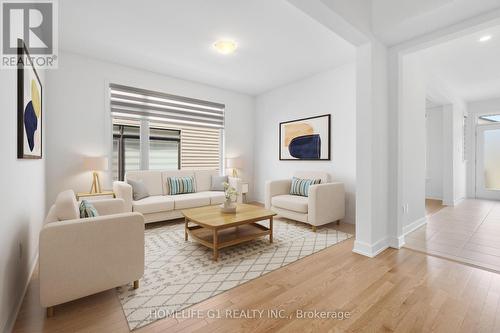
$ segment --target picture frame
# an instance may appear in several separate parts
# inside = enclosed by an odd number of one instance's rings
[[[41,159],[43,156],[43,87],[37,72],[33,65],[29,52],[23,40],[18,39],[18,43],[17,88],[17,155],[18,159]],[[25,62],[29,63],[26,66]]]
[[[331,160],[331,113],[322,115],[292,120],[279,123],[279,160],[284,161],[298,161],[302,160],[313,161],[327,161]]]

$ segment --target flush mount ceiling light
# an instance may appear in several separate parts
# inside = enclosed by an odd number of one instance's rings
[[[486,35],[481,37],[480,36],[479,42],[486,42],[492,39],[492,36],[490,35]]]
[[[237,48],[237,44],[233,41],[229,40],[217,40],[213,45],[214,48],[220,53],[225,55],[233,53],[236,49]]]

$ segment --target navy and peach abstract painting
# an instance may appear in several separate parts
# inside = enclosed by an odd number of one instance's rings
[[[330,160],[330,115],[319,116],[280,123],[280,160]]]

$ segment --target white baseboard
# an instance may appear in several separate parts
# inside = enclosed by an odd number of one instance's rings
[[[405,244],[405,239],[403,234],[402,236],[396,237],[390,237],[389,240],[389,245],[391,248],[398,249],[402,248]]]
[[[406,234],[410,233],[423,225],[427,224],[427,217],[423,217],[403,227],[403,236],[408,235]]]
[[[13,308],[14,310],[9,316],[1,332],[12,332],[18,315],[21,307],[29,285],[30,281],[38,262],[39,253],[37,252],[34,258],[31,263],[28,276],[24,286],[23,291],[20,298],[17,303]]]
[[[387,239],[381,239],[372,245],[364,242],[358,241],[356,240],[354,243],[354,247],[352,251],[358,254],[366,256],[372,258],[376,256],[380,253],[382,252],[389,247],[389,244]]]

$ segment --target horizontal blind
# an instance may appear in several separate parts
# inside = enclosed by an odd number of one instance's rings
[[[179,126],[174,124],[162,123],[151,123],[149,126],[172,129],[176,129],[181,131],[181,169],[220,169],[221,157],[221,137],[222,133],[220,129],[213,129],[200,127],[184,126]]]
[[[178,126],[189,126],[201,128],[221,129],[224,128],[224,113],[225,105],[207,101],[163,93],[115,84],[110,84],[110,99],[111,111],[113,118],[130,119],[145,119],[150,121],[167,123]]]

